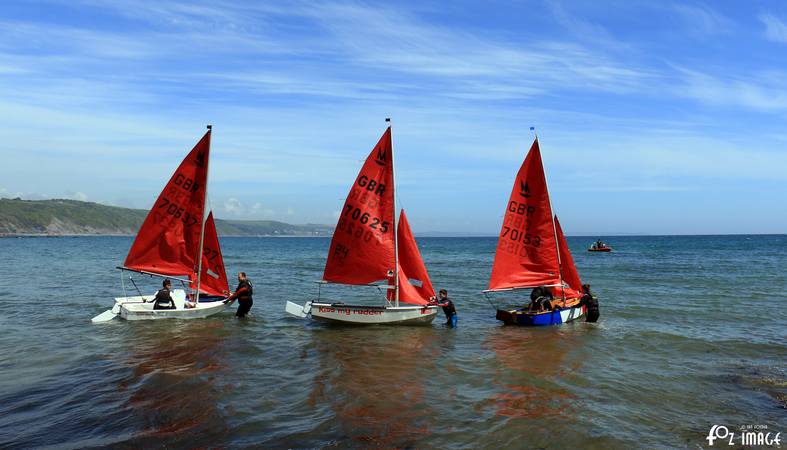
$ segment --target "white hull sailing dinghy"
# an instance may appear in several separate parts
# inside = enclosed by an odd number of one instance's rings
[[[143,320],[173,318],[186,319],[204,318],[223,311],[227,306],[222,301],[225,297],[209,297],[201,296],[200,300],[192,307],[186,307],[187,301],[187,293],[182,289],[175,289],[170,292],[176,308],[153,310],[153,304],[154,295],[142,296],[119,297],[115,298],[115,304],[112,309],[101,314],[108,320],[118,316],[126,320]]]
[[[551,294],[551,298],[532,299],[529,306],[520,305],[510,308],[497,308],[496,318],[507,324],[527,326],[538,326],[559,324],[579,319],[586,314],[587,308],[580,300],[583,295],[582,284],[558,220],[553,214],[540,152],[538,139],[536,138],[517,175],[506,210],[497,248],[488,290],[484,291],[485,295],[504,292],[515,293],[519,290],[542,287],[541,291]]]
[[[320,298],[320,289],[316,300],[300,305],[288,301],[285,310],[290,314],[320,322],[350,324],[430,324],[437,314],[437,306],[429,304],[429,299],[434,296],[434,290],[403,210],[397,223],[395,219],[395,205],[396,197],[391,130],[389,126],[378,143],[369,155],[351,188],[333,235],[321,285],[336,284],[363,286],[374,286],[387,292],[381,302],[373,305],[326,301]]]
[[[421,306],[370,306],[346,305],[342,303],[308,302],[303,306],[287,301],[286,312],[296,316],[305,318],[309,317],[316,322],[369,325],[378,324],[400,324],[411,325],[430,324],[436,316],[436,307],[432,306],[427,307]]]
[[[154,277],[168,278],[183,283],[184,289],[171,290],[171,296],[175,305],[175,309],[154,309],[153,295],[145,296],[137,289],[138,296],[125,296],[126,286],[122,283],[124,296],[116,298],[113,308],[93,318],[92,322],[104,322],[118,317],[129,320],[172,319],[191,319],[208,317],[223,311],[228,306],[222,302],[227,296],[229,288],[212,212],[206,214],[206,206],[211,129],[208,125],[208,131],[186,157],[170,179],[143,223],[120,271],[137,273]]]

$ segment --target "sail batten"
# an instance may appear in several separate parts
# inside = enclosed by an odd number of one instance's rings
[[[353,184],[341,211],[332,239],[322,279],[327,282],[352,285],[367,285],[380,280],[387,280],[395,276],[394,206],[391,131],[389,127],[369,154]]]
[[[561,284],[561,269],[559,261],[555,230],[538,140],[536,138],[518,172],[507,205],[503,223],[499,237],[488,290],[492,291],[506,289]]]

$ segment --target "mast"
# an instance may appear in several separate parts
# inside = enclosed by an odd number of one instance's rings
[[[398,241],[397,222],[398,218],[396,202],[396,185],[393,142],[392,133],[391,134],[391,166],[393,186],[393,210],[394,214],[393,221],[394,245],[394,271],[395,307],[399,307],[399,282],[398,259]],[[389,123],[392,121],[389,117],[384,120]]]
[[[548,189],[548,185],[546,172],[543,168],[543,159],[542,162],[542,169],[544,174],[545,184],[546,193],[549,200],[551,220],[553,231],[558,264],[559,274],[559,278],[564,306],[566,301],[565,294],[565,289],[563,285],[562,266],[559,247],[559,243],[557,233],[557,229],[555,223],[555,216],[554,211]],[[537,133],[534,132],[536,141],[538,142],[538,138]],[[533,128],[531,126],[531,131]],[[539,148],[540,150],[540,143]]]
[[[199,303],[199,298],[201,278],[203,255],[204,238],[206,222],[205,208],[207,203],[207,193],[209,174],[209,155],[205,162],[206,166],[205,194],[204,193],[200,236],[199,245],[199,250],[197,256],[198,260],[197,279],[196,292],[194,298],[195,303]],[[212,125],[208,124],[207,127],[208,133],[212,133]],[[209,142],[208,150],[210,148],[210,140]]]

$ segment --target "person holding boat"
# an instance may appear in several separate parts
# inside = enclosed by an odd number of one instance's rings
[[[590,284],[583,284],[582,287],[583,295],[580,300],[580,305],[586,306],[586,322],[596,322],[600,316],[598,300],[594,297],[590,291]]]
[[[162,284],[162,288],[156,294],[154,299],[154,303],[153,310],[170,309],[176,309],[175,303],[171,296],[170,289],[171,291],[171,282],[169,279],[165,279]]]
[[[457,325],[458,319],[455,307],[453,303],[448,296],[447,292],[444,288],[439,291],[439,299],[434,297],[430,299],[432,303],[442,308],[447,320],[445,324],[447,326],[450,328],[455,328]]]
[[[241,318],[245,317],[250,310],[253,304],[253,300],[252,296],[253,292],[253,288],[252,283],[248,279],[245,272],[238,272],[238,286],[235,292],[227,298],[224,302],[230,304],[237,299],[239,304],[238,308],[236,312],[236,317]]]

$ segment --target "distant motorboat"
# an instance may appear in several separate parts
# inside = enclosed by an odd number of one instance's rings
[[[600,240],[594,242],[588,249],[589,252],[611,252],[612,248],[608,245]]]

